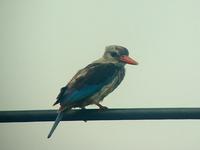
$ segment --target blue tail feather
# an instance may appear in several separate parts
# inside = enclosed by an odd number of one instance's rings
[[[63,117],[63,111],[59,111],[56,119],[47,137],[48,138],[50,138],[52,135],[57,126],[62,119]]]

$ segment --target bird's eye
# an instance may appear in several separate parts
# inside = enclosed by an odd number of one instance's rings
[[[113,57],[117,57],[119,55],[115,52],[111,52],[111,56]]]

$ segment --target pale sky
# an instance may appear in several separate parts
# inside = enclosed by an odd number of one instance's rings
[[[60,88],[66,84],[78,70],[102,56],[105,46],[112,44],[122,45],[128,48],[130,55],[140,63],[138,66],[126,66],[127,71],[124,81],[114,92],[104,99],[103,104],[110,108],[138,108],[161,107],[200,107],[200,73],[199,69],[200,63],[200,46],[199,42],[200,36],[200,1],[196,0],[86,0],[16,0],[0,0],[0,66],[1,70],[0,79],[0,110],[58,109],[52,106]],[[61,122],[50,140],[46,138],[53,122],[37,123],[20,123],[0,124],[0,150],[31,150],[46,149],[50,150],[61,149],[70,149],[79,150],[90,149],[97,150],[112,149],[119,150],[123,149],[128,150],[186,150],[190,149],[195,150],[200,150],[200,121],[195,120],[167,120],[163,121],[119,121],[67,122]],[[96,108],[94,105],[88,108]]]

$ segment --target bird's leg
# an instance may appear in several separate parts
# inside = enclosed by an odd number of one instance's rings
[[[87,109],[83,106],[82,108],[81,106],[81,110],[83,110],[83,111]],[[85,122],[87,122],[87,120],[82,120]]]
[[[83,110],[87,109],[83,106],[83,107],[80,108]]]
[[[103,106],[99,103],[95,103],[99,108],[100,109],[104,110],[107,109],[109,108],[105,106]]]

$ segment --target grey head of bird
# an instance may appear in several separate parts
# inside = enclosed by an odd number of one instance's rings
[[[122,46],[116,45],[110,45],[106,47],[105,50],[103,57],[104,62],[111,63],[121,66],[124,66],[126,64],[136,65],[139,63],[130,57],[129,58],[129,54],[128,49]]]

